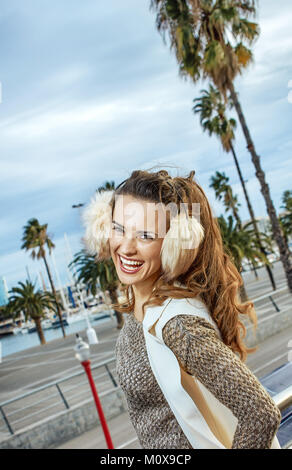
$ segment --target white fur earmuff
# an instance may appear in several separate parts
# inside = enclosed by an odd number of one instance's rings
[[[112,219],[112,207],[111,203],[114,192],[113,190],[104,190],[106,191],[97,192],[92,198],[90,202],[83,212],[82,217],[85,228],[85,234],[83,239],[86,249],[91,255],[95,255],[97,260],[105,260],[111,258],[109,243]]]
[[[204,229],[196,217],[189,217],[183,211],[172,218],[169,229],[163,241],[161,249],[161,262],[165,280],[170,281],[188,270],[195,258],[200,244],[204,237]]]

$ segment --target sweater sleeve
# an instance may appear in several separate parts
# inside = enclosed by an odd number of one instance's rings
[[[281,412],[261,383],[240,358],[219,338],[213,325],[203,318],[189,315],[177,315],[167,322],[163,328],[162,333],[164,342],[174,353],[183,369],[194,376],[221,402],[231,410],[238,420],[238,424],[234,436],[232,444],[232,449],[269,449],[280,424],[281,420]]]

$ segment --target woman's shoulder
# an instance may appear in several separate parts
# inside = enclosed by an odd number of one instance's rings
[[[165,318],[169,317],[170,318],[177,315],[191,315],[199,317],[209,321],[214,322],[208,309],[206,305],[199,295],[196,297],[190,298],[186,297],[178,299],[179,298],[171,298],[169,302],[164,311],[165,314],[164,317]]]
[[[189,308],[202,310],[203,311],[208,310],[206,305],[204,301],[202,299],[200,295],[195,296],[197,297],[191,297],[175,298],[171,298],[171,303],[173,304],[186,306],[186,307],[190,306]]]
[[[207,307],[203,301],[199,296],[194,298],[171,298],[167,304],[157,324],[155,329],[160,337],[163,329],[166,324],[175,324],[177,319],[180,319],[182,316],[189,320],[193,320],[193,324],[197,323],[199,325],[210,325],[217,333],[220,338],[220,332],[216,323],[213,319]]]

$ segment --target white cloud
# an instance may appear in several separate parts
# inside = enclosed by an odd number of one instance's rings
[[[254,56],[254,64],[249,67],[243,77],[243,84],[256,87],[265,85],[268,82],[268,86],[275,85],[279,78],[279,74],[283,74],[283,68],[289,73],[289,67],[291,73],[292,62],[291,58],[292,42],[292,38],[290,31],[292,20],[292,9],[283,8],[275,9],[273,4],[273,8],[267,8],[268,15],[259,18],[260,30],[260,35],[252,49]]]
[[[2,134],[3,138],[10,138],[14,139],[16,136],[21,140],[31,139],[53,135],[52,132],[62,134],[67,131],[73,132],[76,131],[76,127],[92,123],[102,125],[106,125],[111,121],[113,121],[119,108],[118,104],[108,103],[109,104],[90,106],[76,107],[75,109],[67,110],[60,110],[43,113],[29,120],[27,120],[25,116],[17,123],[17,122],[12,126],[6,126],[2,123]],[[123,105],[119,112],[125,113],[129,110]]]

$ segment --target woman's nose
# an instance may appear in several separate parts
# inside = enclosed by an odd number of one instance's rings
[[[137,249],[136,248],[136,237],[134,237],[128,234],[128,235],[123,236],[120,246],[122,253],[124,253],[124,255],[128,255],[136,253]]]

